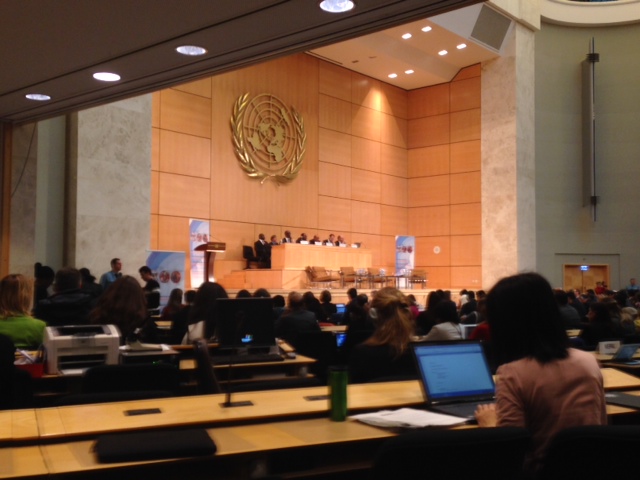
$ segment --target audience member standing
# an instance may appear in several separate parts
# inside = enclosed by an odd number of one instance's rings
[[[110,263],[111,267],[110,271],[103,274],[100,279],[100,284],[104,291],[112,284],[118,279],[122,277],[122,272],[121,274],[122,266],[122,261],[118,258],[113,258]]]

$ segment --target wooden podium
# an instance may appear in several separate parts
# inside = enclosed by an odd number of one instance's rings
[[[226,251],[226,243],[222,242],[209,242],[198,246],[193,250],[198,251],[204,251],[204,265],[205,281],[214,281],[214,265],[215,257],[216,253],[222,253]]]

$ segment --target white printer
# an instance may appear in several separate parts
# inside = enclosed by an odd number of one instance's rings
[[[46,327],[44,334],[44,345],[46,352],[46,370],[48,374],[80,374],[87,368],[98,365],[109,364],[107,365],[118,364],[119,359],[120,333],[116,325],[74,325],[68,326]]]

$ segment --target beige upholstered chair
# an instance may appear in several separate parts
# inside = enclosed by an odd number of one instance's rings
[[[337,272],[330,272],[324,267],[312,266],[314,267],[307,267],[306,271],[308,276],[309,286],[312,287],[331,288],[331,283],[334,282],[340,281],[340,277]]]
[[[414,288],[414,284],[418,284],[422,285],[422,288],[426,288],[427,282],[427,272],[424,270],[413,270],[409,278],[409,283],[411,288]]]

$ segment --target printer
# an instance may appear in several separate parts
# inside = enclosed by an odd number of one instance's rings
[[[81,374],[89,367],[106,364],[118,364],[119,359],[120,333],[116,325],[73,325],[67,326],[46,327],[44,334],[44,345],[46,353],[46,373],[51,374]]]

